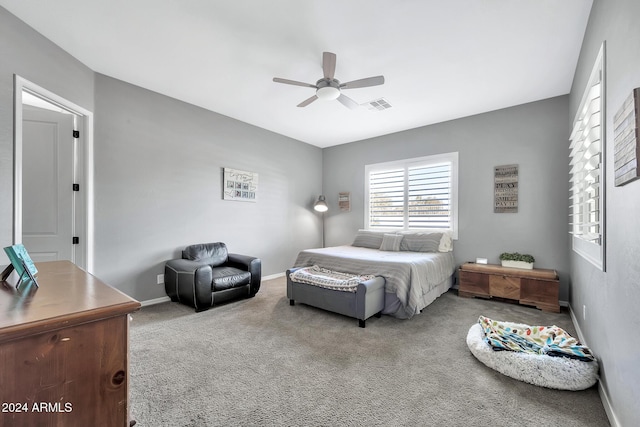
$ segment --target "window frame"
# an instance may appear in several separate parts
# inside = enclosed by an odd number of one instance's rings
[[[599,228],[599,241],[588,240],[581,238],[577,231],[574,216],[586,216],[585,209],[588,202],[584,201],[576,204],[573,200],[580,195],[570,171],[571,185],[569,196],[569,230],[572,242],[572,250],[602,271],[606,271],[606,194],[606,93],[605,58],[605,44],[603,43],[599,51],[574,119],[570,140],[570,150],[569,157],[571,170],[573,162],[573,147],[577,124],[583,120],[587,105],[592,99],[590,95],[592,87],[599,81],[600,87],[600,97],[599,101],[600,113],[599,133],[600,143],[600,152],[599,173],[597,185],[598,201],[598,217],[597,224]],[[583,211],[576,214],[573,207],[577,205],[583,206]],[[581,183],[587,183],[586,177]]]
[[[380,163],[365,165],[364,188],[365,197],[364,198],[364,222],[366,230],[398,232],[399,231],[425,231],[440,232],[445,231],[450,232],[453,239],[458,239],[458,159],[459,157],[458,152],[445,153]],[[420,165],[430,166],[445,162],[451,162],[451,198],[450,215],[451,229],[441,228],[408,228],[408,214],[406,209],[407,205],[408,182],[406,178],[410,167],[414,167]],[[370,222],[370,176],[371,172],[378,172],[390,169],[397,169],[402,167],[405,172],[404,190],[405,192],[405,212],[402,228],[390,228],[376,227],[372,228]]]

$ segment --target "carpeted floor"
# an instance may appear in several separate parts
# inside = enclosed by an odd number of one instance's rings
[[[411,320],[399,320],[388,316],[368,319],[366,329],[358,328],[356,320],[299,304],[289,307],[284,277],[263,282],[260,292],[252,299],[234,301],[201,313],[178,303],[167,303],[146,307],[134,314],[130,332],[130,410],[132,418],[142,427],[179,426],[535,426],[543,425],[576,426],[610,426],[596,388],[576,392],[545,389],[514,380],[488,368],[474,358],[464,343],[468,330],[481,314],[495,319],[535,325],[557,325],[576,335],[568,313],[555,314],[504,302],[459,298],[454,290],[449,291]]]

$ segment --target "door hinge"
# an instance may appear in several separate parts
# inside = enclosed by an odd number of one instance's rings
[[[72,243],[75,244],[79,244],[79,237],[73,237],[72,239]]]
[[[77,130],[73,130],[73,138],[79,138],[80,136],[80,132]]]
[[[74,183],[73,186],[73,191],[80,191],[80,187],[79,184]]]

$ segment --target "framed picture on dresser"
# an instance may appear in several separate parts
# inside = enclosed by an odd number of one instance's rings
[[[38,271],[34,263],[30,257],[24,245],[20,244],[5,247],[4,250],[10,260],[11,264],[4,269],[0,278],[4,281],[8,279],[11,273],[15,270],[19,279],[16,285],[17,288],[22,283],[31,280],[37,287],[38,284],[35,277]]]

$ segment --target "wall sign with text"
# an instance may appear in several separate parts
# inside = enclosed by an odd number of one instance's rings
[[[635,88],[627,98],[614,117],[614,166],[615,186],[621,186],[640,178],[640,169],[638,166],[638,154],[640,150],[640,88]]]
[[[518,165],[504,165],[494,167],[494,213],[518,213]]]

